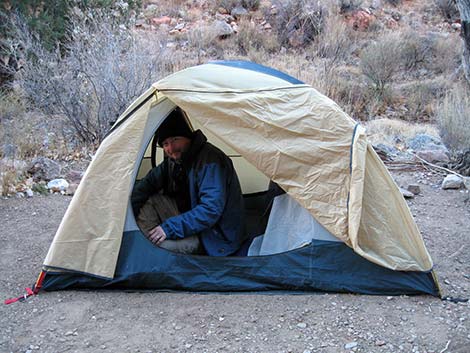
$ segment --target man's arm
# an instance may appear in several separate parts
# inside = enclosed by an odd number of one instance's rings
[[[141,208],[152,194],[155,194],[163,188],[163,171],[164,167],[162,162],[161,164],[149,171],[149,172],[144,178],[137,182],[132,192],[131,198],[131,202],[134,212],[135,216],[137,217]]]
[[[169,239],[175,239],[182,238],[199,233],[214,226],[221,216],[224,210],[226,202],[227,172],[219,163],[211,163],[205,165],[196,177],[199,181],[197,186],[199,202],[196,207],[180,215],[170,218],[161,224],[161,226]]]

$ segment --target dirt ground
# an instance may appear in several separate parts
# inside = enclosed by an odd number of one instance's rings
[[[309,293],[298,295],[282,293],[210,294],[179,292],[64,291],[42,293],[25,301],[0,306],[0,352],[282,352],[437,352],[470,352],[469,303],[454,303],[429,296],[395,297],[342,294]],[[440,190],[441,176],[419,172],[393,173],[398,184],[420,183],[422,192],[409,202],[434,263],[444,294],[453,297],[468,298],[470,294],[470,204],[463,190]],[[37,196],[31,199],[0,199],[0,262],[0,297],[4,299],[19,295],[34,282],[55,232],[70,200],[68,196],[52,195],[47,197]]]

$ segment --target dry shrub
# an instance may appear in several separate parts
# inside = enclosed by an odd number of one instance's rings
[[[173,71],[178,62],[176,56],[170,56],[170,52],[166,49],[166,37],[149,37],[144,33],[134,33],[108,14],[94,14],[76,21],[66,56],[48,52],[35,40],[33,35],[24,29],[22,42],[25,43],[29,58],[19,77],[19,84],[31,102],[49,116],[64,116],[75,131],[77,139],[89,145],[99,143],[105,136],[111,125],[128,105],[159,78]]]
[[[238,6],[242,6],[248,10],[252,10],[253,11],[258,9],[260,5],[261,0],[217,0],[216,3],[216,7],[221,7],[229,11],[229,12],[234,8]]]
[[[277,13],[269,19],[277,34],[280,44],[285,47],[306,45],[312,41],[323,31],[324,21],[328,14],[328,8],[320,2],[315,1],[297,0],[278,1],[272,2],[276,5]]]
[[[361,8],[362,4],[363,4],[363,0],[338,0],[338,4],[340,12],[343,13],[353,12]]]
[[[386,143],[392,145],[405,141],[419,134],[425,134],[438,137],[439,136],[439,132],[435,125],[429,124],[406,122],[402,120],[383,118],[369,121],[364,124],[369,141],[374,144],[379,143]]]
[[[15,192],[15,188],[14,187],[18,181],[18,177],[15,169],[11,167],[5,166],[1,164],[0,165],[0,192],[1,196],[8,196]]]
[[[440,77],[435,79],[417,81],[402,85],[399,87],[400,93],[405,100],[404,102],[408,111],[402,118],[408,121],[429,121],[434,115],[436,100],[440,99],[444,96],[449,84],[444,78]]]
[[[426,66],[428,68],[437,74],[444,73],[453,73],[460,67],[462,49],[463,49],[461,40],[457,34],[442,35],[436,34],[432,34],[427,39],[430,43],[430,54]]]
[[[468,86],[458,85],[449,92],[437,109],[437,116],[441,134],[445,143],[452,148],[457,149],[465,149],[470,147],[470,125],[469,121],[470,113],[470,90]]]
[[[408,30],[398,35],[401,37],[401,42],[399,50],[400,52],[400,62],[398,63],[403,69],[408,70],[416,69],[419,66],[424,64],[430,54],[431,49],[428,42],[420,35],[416,31]]]
[[[144,13],[146,17],[162,16],[179,17],[184,17],[184,8],[187,2],[188,1],[182,0],[166,0],[164,1],[159,1],[158,6],[154,7],[155,6],[148,7]]]
[[[396,64],[400,62],[401,50],[401,41],[400,34],[391,33],[381,37],[375,42],[367,46],[360,54],[360,66],[363,73],[372,84],[374,89],[379,96],[383,96],[386,92],[386,88],[390,85],[395,76],[400,71],[400,65]]]
[[[271,33],[263,30],[253,22],[248,20],[242,20],[239,24],[239,32],[232,38],[235,42],[238,49],[242,55],[247,55],[249,52],[254,50],[257,51],[263,50],[269,53],[277,52],[280,48],[279,42],[278,42],[276,37]]]
[[[48,136],[43,124],[37,116],[26,112],[26,106],[23,99],[14,92],[0,94],[0,158],[25,159],[33,157],[44,151],[43,140]]]
[[[450,21],[454,21],[455,19],[459,18],[459,11],[455,0],[434,0],[434,1],[441,13],[444,17],[445,18]]]
[[[332,64],[344,61],[350,56],[357,43],[356,32],[351,29],[351,27],[347,26],[341,16],[336,15],[332,15],[326,18],[324,28],[321,36],[318,36],[312,46],[316,55],[324,58],[328,58],[332,60],[331,66]]]

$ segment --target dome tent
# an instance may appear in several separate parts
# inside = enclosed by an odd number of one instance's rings
[[[426,293],[439,296],[438,285],[432,270],[432,262],[418,229],[402,196],[385,167],[366,140],[363,128],[340,109],[338,105],[308,85],[281,72],[254,63],[235,61],[220,61],[189,68],[175,73],[157,82],[131,105],[121,116],[99,148],[63,218],[46,257],[41,278],[43,289],[50,290],[70,288],[136,288],[233,291],[287,289],[292,290],[315,290],[389,295]],[[222,148],[233,159],[245,194],[258,194],[266,190],[269,180],[275,182],[337,241],[324,240],[312,234],[309,244],[285,252],[262,256],[234,257],[217,257],[181,255],[151,245],[137,226],[130,202],[133,185],[155,159],[153,138],[156,130],[175,106],[180,106],[193,126],[201,128],[213,143]]]

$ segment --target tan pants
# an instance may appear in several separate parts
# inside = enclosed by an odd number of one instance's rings
[[[169,218],[179,215],[176,202],[173,198],[162,194],[156,194],[151,196],[140,210],[139,214],[136,221],[143,233],[148,237],[150,230],[156,227]],[[177,240],[164,240],[159,246],[162,248],[175,252],[187,254],[204,254],[204,250],[198,236],[194,235]]]

